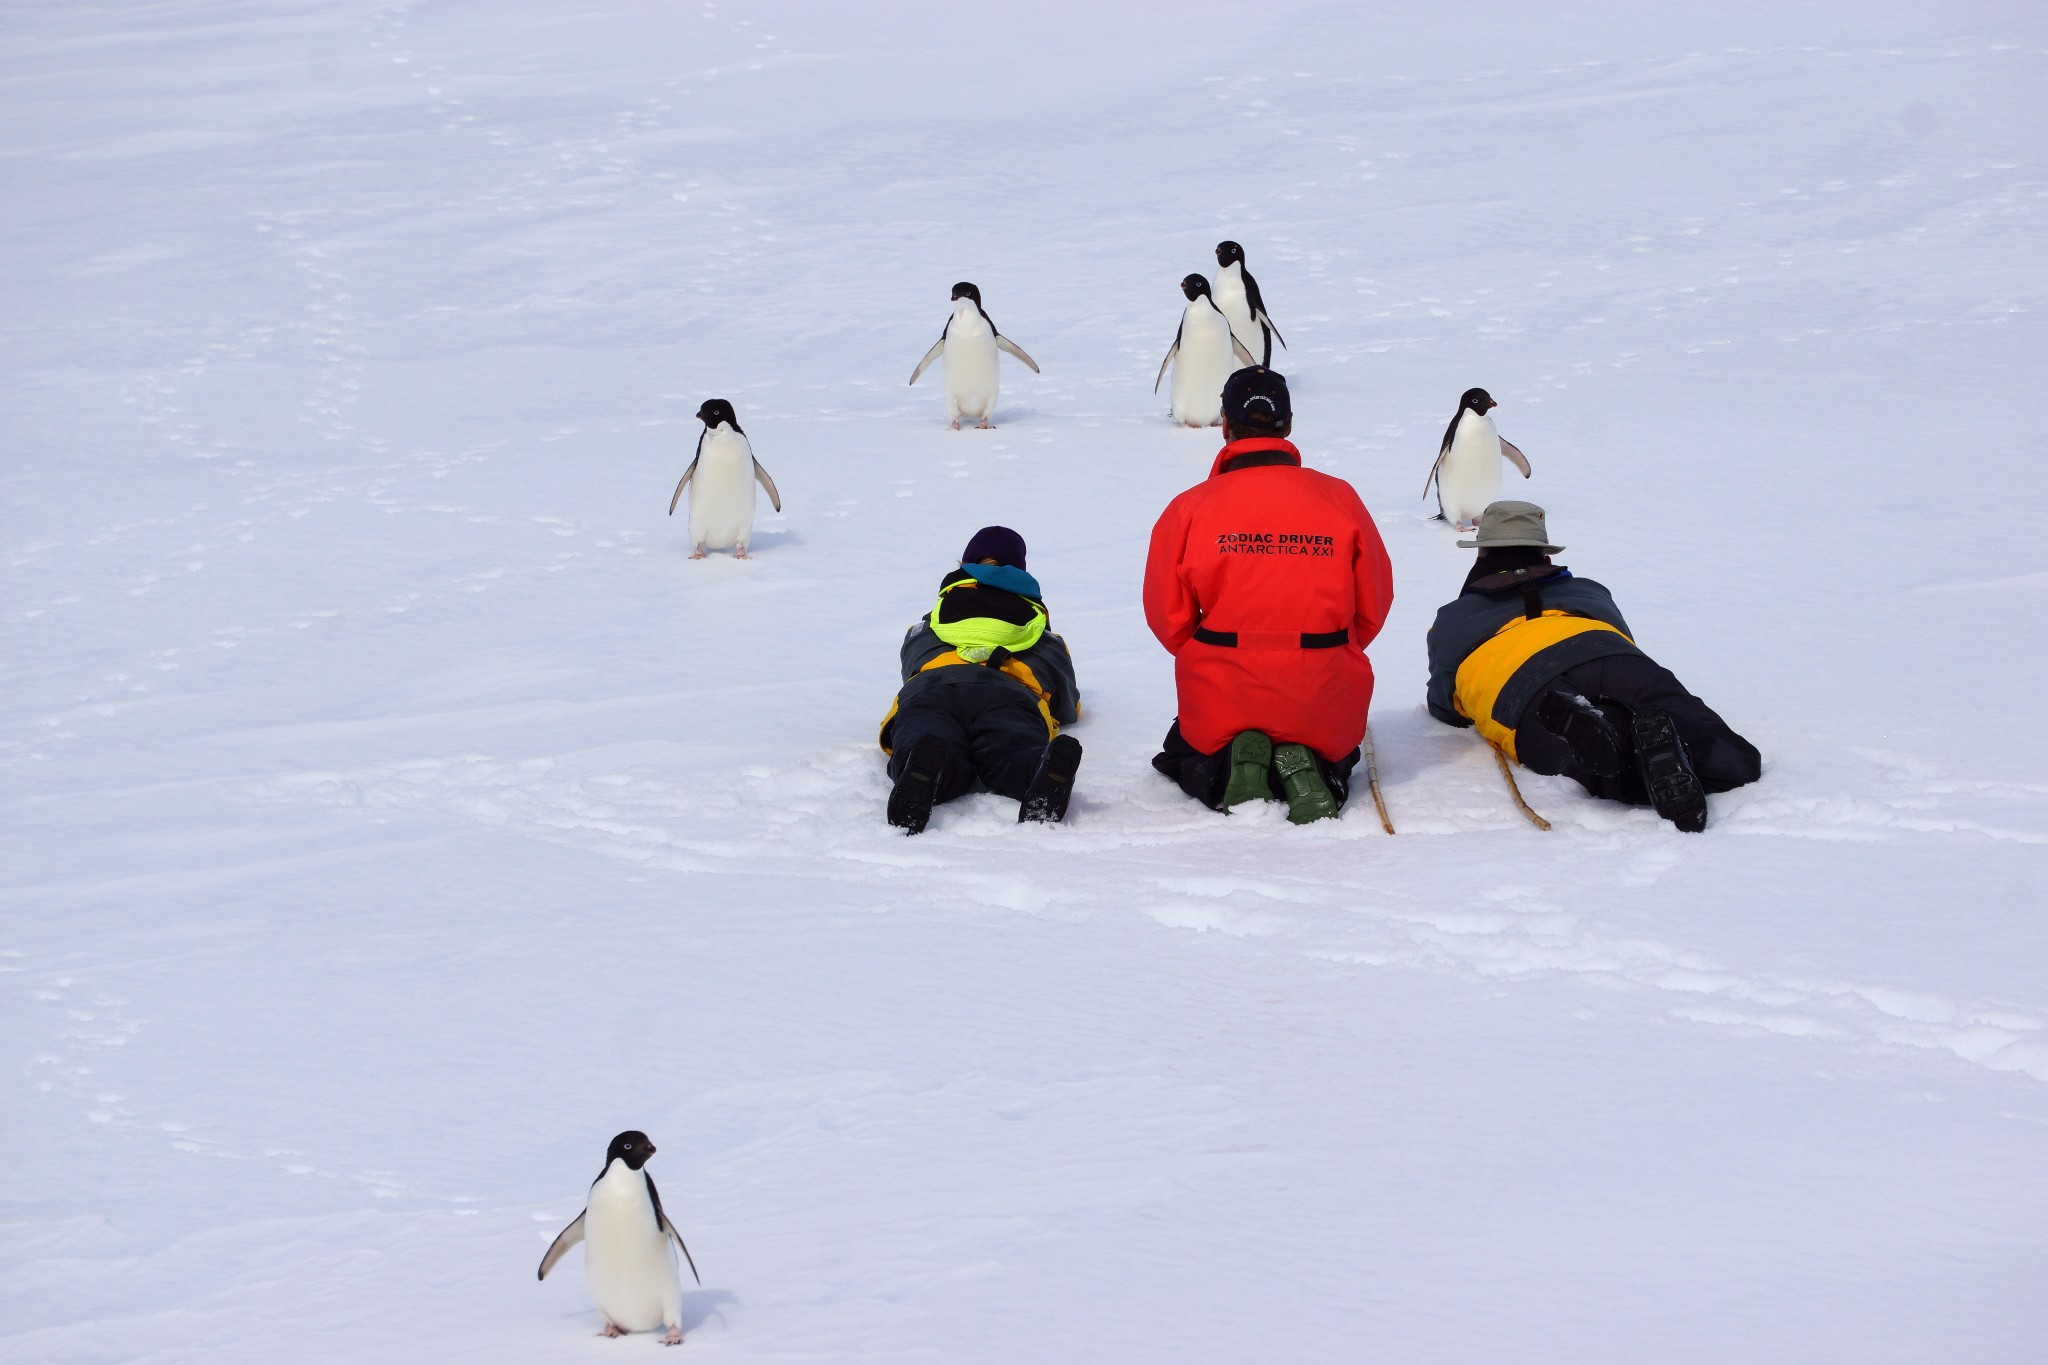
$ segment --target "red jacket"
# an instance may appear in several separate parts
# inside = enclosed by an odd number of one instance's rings
[[[1330,760],[1339,760],[1359,745],[1366,723],[1374,676],[1363,649],[1382,628],[1393,599],[1390,561],[1375,525],[1353,488],[1341,479],[1301,467],[1298,449],[1284,439],[1252,438],[1234,441],[1220,450],[1208,479],[1173,499],[1153,528],[1143,590],[1145,617],[1155,636],[1174,655],[1181,733],[1200,752],[1216,752],[1246,728],[1263,731],[1277,742],[1300,742]]]

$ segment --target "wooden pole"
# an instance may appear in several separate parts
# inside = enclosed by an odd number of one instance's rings
[[[1395,832],[1382,791],[1377,773],[1376,756],[1372,734],[1368,727],[1364,734],[1364,754],[1370,791],[1385,833],[1392,836]]]
[[[1537,828],[1547,831],[1551,829],[1551,824],[1529,806],[1520,792],[1510,764],[1504,752],[1497,744],[1493,749],[1501,773],[1517,807]]]

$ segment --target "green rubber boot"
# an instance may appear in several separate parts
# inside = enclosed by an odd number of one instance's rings
[[[1296,824],[1304,824],[1327,818],[1334,818],[1338,813],[1337,804],[1324,779],[1313,754],[1303,745],[1289,743],[1273,749],[1272,763],[1286,794],[1289,821]]]
[[[1274,754],[1271,739],[1261,731],[1249,730],[1237,734],[1231,742],[1229,778],[1221,802],[1221,808],[1226,810],[1248,801],[1272,799],[1273,792],[1267,776]]]

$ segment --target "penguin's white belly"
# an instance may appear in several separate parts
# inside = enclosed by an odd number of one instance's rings
[[[680,1285],[664,1234],[658,1226],[638,1173],[629,1173],[638,1190],[623,1182],[614,1190],[607,1191],[603,1179],[593,1188],[585,1217],[585,1275],[593,1303],[608,1321],[631,1331],[652,1331],[678,1319],[680,1310]]]
[[[1250,311],[1239,268],[1234,265],[1220,272],[1212,292],[1215,305],[1228,321],[1232,332],[1255,358],[1264,355],[1262,334]]]
[[[999,385],[999,361],[994,332],[978,314],[957,314],[949,329],[943,357],[943,378],[950,420],[993,420]]]
[[[744,548],[748,543],[754,519],[755,505],[753,463],[750,449],[742,435],[725,430],[706,433],[698,458],[698,467],[691,484],[689,530],[693,545],[708,549]]]
[[[1475,522],[1486,506],[1499,499],[1502,455],[1496,428],[1490,417],[1468,410],[1462,417],[1449,450],[1445,454],[1438,474],[1444,515],[1455,525]]]
[[[1179,350],[1175,358],[1171,391],[1171,411],[1175,420],[1184,424],[1206,426],[1215,423],[1221,415],[1221,388],[1236,367],[1236,357],[1232,349],[1230,325],[1216,308],[1199,302],[1186,308],[1181,326]]]

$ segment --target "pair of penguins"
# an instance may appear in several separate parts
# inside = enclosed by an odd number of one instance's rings
[[[761,483],[777,512],[782,509],[774,481],[754,456],[729,400],[709,399],[696,415],[705,425],[694,456],[672,495],[669,513],[672,517],[685,489],[693,485],[688,523],[693,559],[703,558],[710,549],[731,549],[735,558],[746,558],[754,514],[753,481]],[[917,365],[909,382],[914,385],[934,360],[941,360],[950,427],[959,431],[963,419],[974,419],[980,429],[991,429],[999,386],[998,350],[1009,353],[1037,373],[1040,366],[1019,346],[999,333],[983,308],[978,286],[963,281],[952,288],[954,310],[936,342]]]

